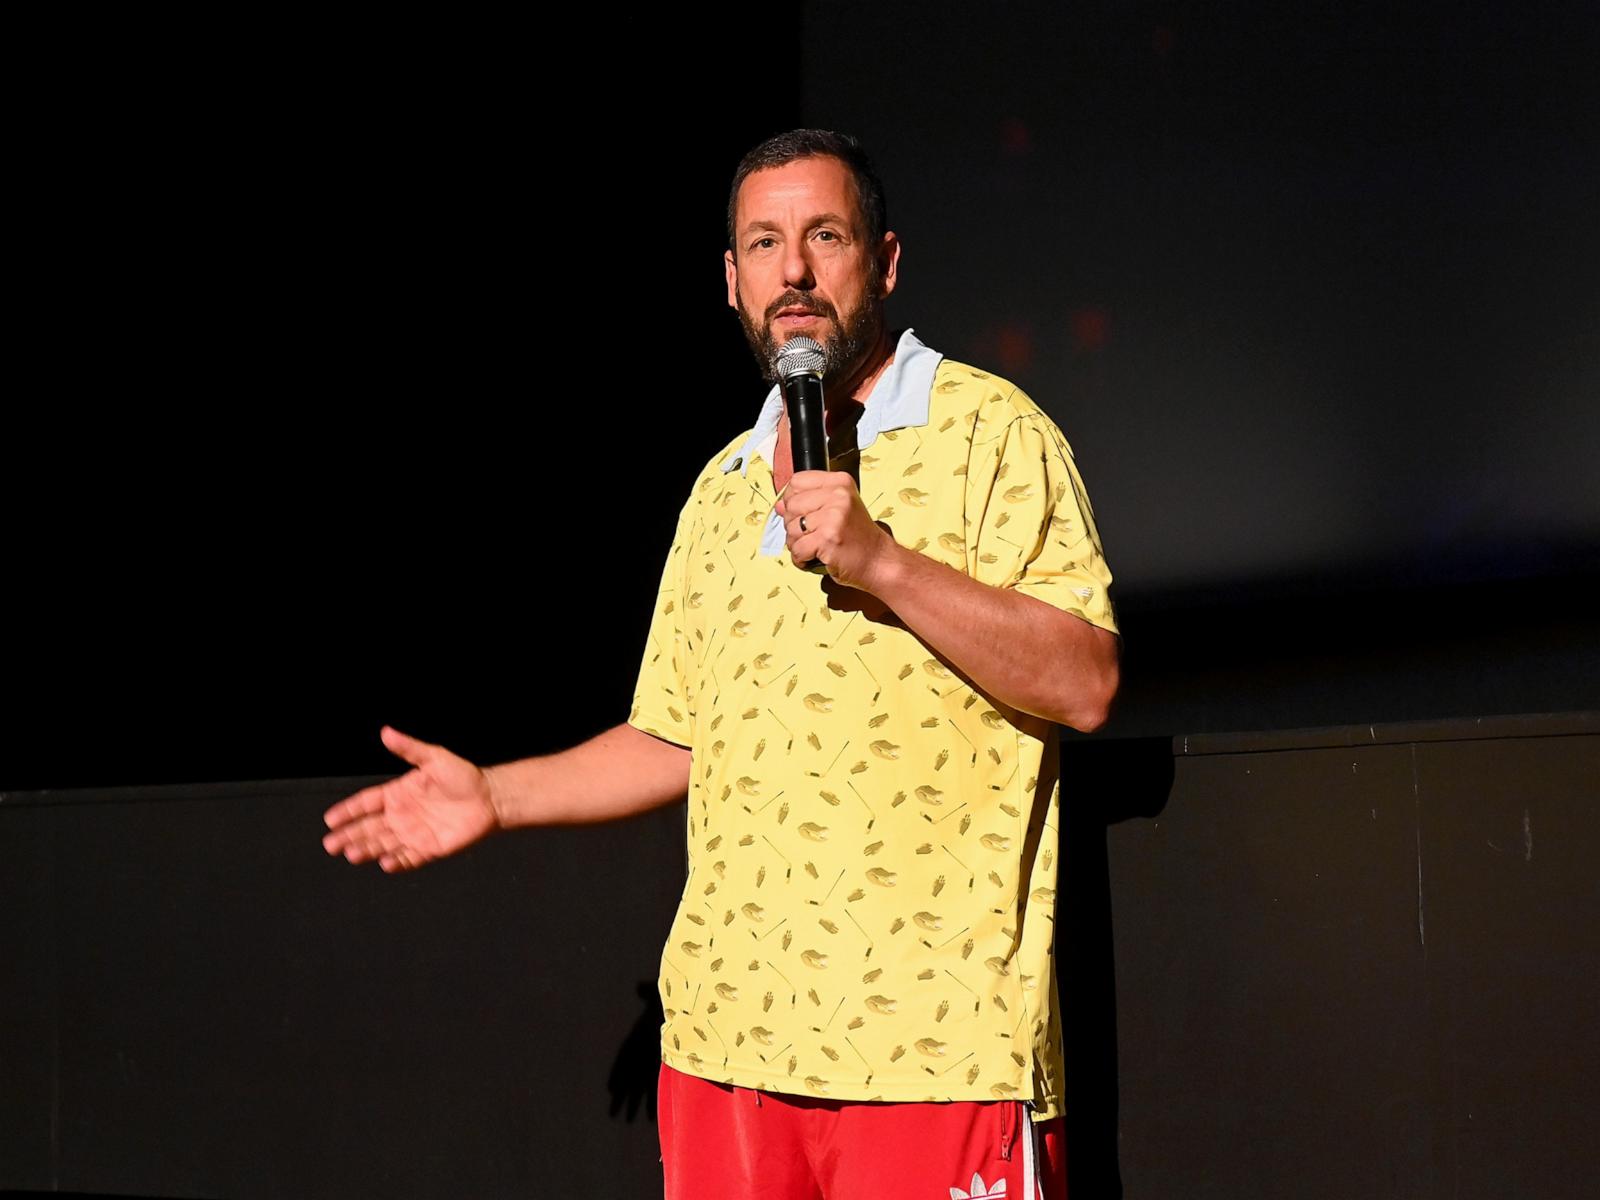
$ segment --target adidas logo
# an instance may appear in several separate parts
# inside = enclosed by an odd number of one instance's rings
[[[997,1180],[991,1191],[979,1173],[974,1173],[970,1183],[970,1191],[955,1187],[949,1188],[950,1200],[995,1200],[1007,1196],[1007,1182],[1003,1179]]]

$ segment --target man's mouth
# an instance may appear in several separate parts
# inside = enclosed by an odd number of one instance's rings
[[[828,306],[809,299],[796,297],[782,304],[770,313],[769,321],[773,323],[802,323],[813,320],[829,319],[831,314]]]
[[[791,328],[804,327],[826,319],[826,314],[810,308],[790,305],[780,309],[772,319],[772,324],[779,328]]]

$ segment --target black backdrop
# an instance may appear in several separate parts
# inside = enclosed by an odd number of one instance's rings
[[[807,120],[854,128],[875,143],[911,248],[894,314],[952,352],[1002,365],[1055,409],[1080,452],[1119,576],[1129,670],[1111,737],[1600,707],[1593,529],[1596,233],[1580,217],[1595,194],[1594,18],[1587,5],[1337,6],[1296,21],[1280,6],[1086,3],[1006,6],[941,40],[968,50],[966,70],[934,57],[937,8],[909,26],[828,3],[784,14],[565,15],[559,29],[359,22],[81,25],[40,41],[21,190],[39,219],[10,415],[1,789],[361,774],[391,769],[374,733],[387,720],[487,761],[561,746],[623,716],[659,561],[684,489],[707,454],[746,421],[759,388],[720,292],[721,209],[732,163],[759,136]],[[27,1014],[99,1032],[62,1050],[138,1108],[139,1074],[113,1053],[154,1029],[168,1095],[206,1109],[192,1056],[164,1023],[200,997],[213,1035],[244,1066],[279,1053],[365,1098],[418,1088],[409,1110],[425,1129],[424,1092],[467,1101],[485,1077],[515,1091],[562,1054],[602,1061],[649,1002],[620,991],[580,1039],[526,1037],[504,1062],[487,1034],[451,1066],[394,1078],[355,1001],[404,996],[382,1019],[381,1041],[411,1035],[442,1007],[458,1031],[502,1029],[519,1015],[461,990],[476,972],[551,1002],[492,932],[451,928],[460,903],[507,918],[514,936],[562,872],[622,852],[659,888],[673,822],[506,842],[407,882],[330,871],[314,845],[324,786],[162,793],[119,813],[78,795],[60,827],[47,800],[7,823],[20,861],[53,863],[54,879],[7,876],[19,900],[54,893],[61,907],[8,927]],[[1339,434],[1327,466],[1375,485],[1327,559],[1288,554],[1298,520],[1322,512],[1310,431]],[[1085,1037],[1132,1023],[1109,1014],[1110,891],[1087,877],[1096,1012]],[[996,188],[946,187],[923,166],[958,134],[1000,156]],[[1036,196],[1059,207],[1042,240],[977,252],[964,244]],[[1427,248],[1397,293],[1362,290],[1379,272],[1344,251],[1416,236]],[[1483,497],[1563,497],[1569,517],[1518,534]],[[1209,490],[1157,447],[1248,447]],[[59,943],[72,995],[102,998],[73,1013],[53,1008],[36,958]],[[1579,938],[1507,973],[1504,989],[1594,955]],[[135,1126],[75,1132],[91,1155],[159,1137]],[[1257,363],[1265,373],[1215,433],[1196,405],[1229,396]],[[1481,311],[1485,245],[1515,318],[1503,326]],[[1340,558],[1376,525],[1439,536]],[[1385,140],[1396,98],[1421,95],[1429,119]],[[1425,398],[1372,386],[1374,362],[1431,385]],[[169,937],[239,969],[196,970],[187,954],[144,956]],[[1545,439],[1498,457],[1502,413]],[[31,1081],[6,1097],[31,1137],[41,1116]],[[530,1098],[485,1135],[514,1138],[542,1113]],[[341,963],[342,930],[322,926],[340,903],[365,949]],[[342,1161],[333,1134],[290,1129],[286,1140]],[[263,1119],[290,1110],[299,1080],[254,1101]],[[114,968],[118,1020],[106,1023],[97,963]],[[652,936],[643,928],[626,969],[647,983]],[[444,1186],[464,1169],[432,1147],[427,1174]],[[1338,155],[1361,194],[1322,192]],[[1431,221],[1437,199],[1459,179],[1452,224]],[[207,1127],[221,1145],[237,1110],[216,1108]],[[252,1043],[238,1032],[288,1015],[290,1023]],[[308,857],[288,871],[275,856],[300,840]],[[1457,524],[1417,522],[1463,502]],[[1192,551],[1206,535],[1239,560]]]
[[[16,398],[12,433],[3,787],[324,775],[388,769],[375,732],[385,720],[489,760],[563,745],[624,717],[660,562],[685,490],[705,458],[744,422],[758,380],[721,292],[722,209],[733,164],[754,140],[797,123],[798,44],[776,39],[762,51],[763,79],[739,79],[725,58],[721,21],[678,14],[614,21],[596,13],[556,32],[469,23],[335,23],[213,30],[214,37],[138,23],[73,39],[75,73],[54,99],[55,155],[71,162],[75,186],[56,229],[76,272],[38,312],[50,349]],[[580,665],[565,656],[577,642],[593,647]]]
[[[553,748],[625,713],[649,595],[683,490],[708,453],[749,420],[760,388],[723,297],[719,258],[725,180],[744,147],[801,120],[856,129],[876,148],[908,251],[892,315],[948,350],[1012,372],[1068,429],[1098,508],[1128,635],[1128,685],[1111,736],[1581,708],[1597,704],[1600,450],[1600,146],[1593,7],[1573,0],[1551,6],[1110,4],[1003,5],[983,20],[957,9],[811,4],[793,12],[578,18],[558,32],[428,23],[184,26],[138,21],[62,32],[37,109],[40,164],[26,179],[49,231],[10,428],[5,742],[0,787],[321,775],[387,769],[374,730],[387,720],[489,760]]]

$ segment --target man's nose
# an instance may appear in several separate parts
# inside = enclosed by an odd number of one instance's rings
[[[801,290],[810,290],[814,285],[814,277],[806,241],[802,239],[796,243],[791,243],[784,256],[783,266],[785,286]]]

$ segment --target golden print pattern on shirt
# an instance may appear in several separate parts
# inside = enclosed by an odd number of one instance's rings
[[[1060,1035],[1051,956],[1058,808],[1053,730],[1045,722],[1007,708],[978,691],[899,624],[877,600],[757,551],[773,496],[768,464],[723,473],[718,456],[701,476],[686,507],[664,575],[631,722],[695,750],[688,809],[689,877],[662,959],[663,1056],[678,1069],[747,1086],[849,1099],[1036,1099],[1042,1119],[1055,1113],[1060,1091]],[[867,509],[902,542],[992,585],[1016,587],[1105,628],[1115,628],[1105,590],[1109,580],[1082,488],[1059,430],[1026,397],[1002,381],[947,360],[936,375],[928,426],[886,431],[859,456],[860,490]]]

